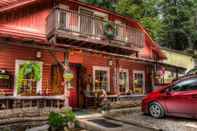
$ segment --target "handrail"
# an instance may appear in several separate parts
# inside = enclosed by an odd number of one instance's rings
[[[107,38],[104,34],[104,23],[107,21],[95,15],[93,16],[89,15],[78,12],[71,10],[67,10],[58,8],[54,8],[47,18],[46,31],[47,35],[48,34],[54,30],[61,30],[69,32],[73,32],[89,36],[89,37],[98,38]],[[115,41],[116,41],[124,46],[134,47],[139,48],[143,48],[144,44],[144,33],[134,28],[127,25],[121,25],[110,21],[110,22],[116,29],[115,35],[113,39]]]

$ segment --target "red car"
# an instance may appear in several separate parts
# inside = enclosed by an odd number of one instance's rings
[[[146,96],[143,100],[142,103],[142,112],[143,112],[152,116],[156,118],[160,118],[166,116],[164,115],[170,116],[174,116],[192,118],[197,118],[197,75],[191,75],[193,76],[188,76],[184,77],[179,80],[175,81],[168,85],[159,88],[154,91]]]

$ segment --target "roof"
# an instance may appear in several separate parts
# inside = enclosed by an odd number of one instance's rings
[[[129,17],[126,17],[119,14],[106,9],[105,9],[85,3],[82,2],[77,0],[68,0],[68,1],[76,3],[85,7],[92,8],[93,8],[100,11],[105,12],[105,13],[117,16],[131,22],[130,24],[134,27],[145,33],[145,41],[148,46],[150,46],[153,51],[158,55],[159,59],[166,59],[166,58],[165,54],[161,51],[160,47],[155,42],[144,28],[139,22]],[[45,0],[0,0],[0,13],[14,9],[32,4],[36,2],[43,1]]]
[[[186,51],[181,51],[177,50],[164,47],[161,47],[162,50],[164,50],[175,53],[184,55],[193,57],[193,54],[185,52]]]
[[[31,4],[35,2],[40,1],[41,0],[0,0],[0,13],[10,10],[10,9],[14,9],[22,6]]]
[[[1,0],[0,3],[0,8],[9,6],[10,5],[22,2],[23,1],[25,0]]]

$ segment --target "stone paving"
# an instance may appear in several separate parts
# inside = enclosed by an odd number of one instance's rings
[[[140,108],[135,108],[135,109],[127,111],[119,111],[118,113],[116,112],[107,113],[106,116],[107,117],[114,119],[118,121],[122,121],[126,123],[129,123],[140,126],[140,125],[146,127],[150,127],[156,130],[169,131],[197,131],[197,120],[192,119],[176,118],[172,117],[168,117],[160,119],[156,119],[151,117],[147,115],[143,115],[140,110]]]
[[[81,119],[80,122],[81,127],[82,127],[88,130],[89,131],[152,131],[151,129],[147,129],[142,127],[138,127],[130,124],[126,124],[121,122],[119,122],[112,120],[104,119],[107,121],[115,124],[119,124],[122,126],[120,127],[114,127],[116,128],[110,127],[112,128],[101,126],[103,125],[97,124],[96,123],[89,121],[92,119],[103,119],[103,117],[97,117],[97,118]]]

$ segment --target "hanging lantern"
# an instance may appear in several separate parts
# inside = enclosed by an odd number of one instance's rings
[[[71,72],[65,72],[63,75],[64,80],[69,81],[71,81],[74,77],[73,73]]]

